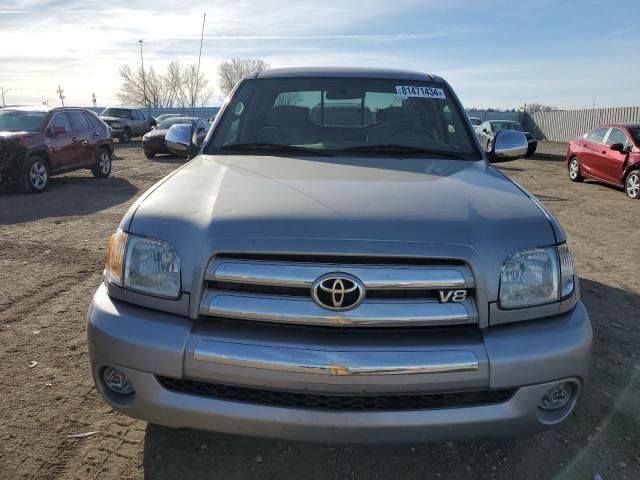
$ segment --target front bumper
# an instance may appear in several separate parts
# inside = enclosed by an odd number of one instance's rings
[[[155,153],[166,154],[170,153],[167,147],[166,142],[162,141],[163,142],[152,142],[146,141],[148,142],[142,141],[142,147],[144,151]]]
[[[457,371],[436,371],[431,373],[380,375],[320,375],[304,371],[285,372],[265,369],[265,364],[226,364],[201,358],[196,353],[200,344],[224,343],[233,349],[234,339],[245,347],[244,360],[254,351],[256,356],[268,343],[276,351],[286,351],[293,341],[297,347],[315,351],[309,344],[311,338],[320,337],[333,354],[343,353],[344,346],[327,341],[330,334],[314,330],[298,329],[285,339],[270,336],[269,331],[276,327],[267,326],[251,332],[243,325],[244,337],[229,327],[211,320],[195,322],[183,317],[151,310],[112,300],[102,285],[95,296],[89,312],[87,329],[92,370],[98,390],[113,408],[135,418],[176,428],[186,427],[247,435],[314,441],[360,442],[419,441],[510,435],[541,430],[560,422],[570,414],[575,402],[561,415],[553,417],[538,408],[538,403],[545,392],[561,380],[572,379],[578,386],[578,394],[588,375],[591,353],[591,328],[587,314],[581,303],[571,312],[548,319],[490,328],[482,332],[466,330],[463,334],[428,332],[420,349],[428,354],[465,350],[477,358],[477,368]],[[340,394],[355,394],[366,391],[377,395],[415,392],[515,388],[516,392],[509,400],[496,404],[422,410],[370,411],[330,411],[319,409],[292,408],[226,400],[171,391],[160,384],[157,377],[192,378],[206,381],[279,390]],[[111,393],[100,380],[100,372],[107,365],[115,366],[128,376],[135,389],[135,395],[124,397]],[[384,337],[405,353],[417,351],[416,340],[401,340],[403,333],[384,333]],[[363,362],[373,346],[351,343],[350,349],[364,353],[360,358]],[[377,345],[377,360],[390,346]],[[348,342],[351,334],[340,334],[341,342]],[[257,348],[245,348],[253,342]]]

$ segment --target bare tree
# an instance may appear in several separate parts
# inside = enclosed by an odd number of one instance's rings
[[[269,65],[264,61],[260,59],[245,59],[235,58],[228,62],[224,62],[220,64],[218,68],[219,82],[219,88],[224,95],[228,95],[237,83],[241,79],[248,74],[254,72],[259,72],[268,69]]]
[[[209,101],[213,94],[213,90],[209,86],[209,82],[202,73],[196,80],[197,65],[182,65],[176,61],[172,61],[168,66],[165,74],[160,74],[151,67],[145,70],[144,79],[141,67],[134,71],[128,64],[120,66],[121,86],[117,96],[122,103],[132,105],[146,106],[158,108],[179,106],[192,108],[198,106],[204,106]]]
[[[542,112],[550,112],[558,109],[556,108],[558,107],[536,103],[531,103],[526,106],[526,111],[533,113]]]

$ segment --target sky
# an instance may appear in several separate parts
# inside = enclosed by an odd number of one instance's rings
[[[301,66],[345,66],[402,68],[434,73],[447,79],[467,108],[519,108],[525,103],[537,102],[567,109],[599,107],[640,105],[640,0],[618,0],[614,2],[583,0],[251,0],[218,1],[134,0],[0,0],[0,86],[6,90],[6,103],[59,104],[56,91],[61,84],[67,105],[91,106],[91,94],[95,92],[98,106],[118,105],[116,94],[120,86],[119,65],[128,64],[135,68],[140,65],[139,39],[143,40],[144,65],[162,71],[170,61],[197,63],[203,14],[207,13],[201,67],[213,87],[217,86],[217,66],[230,58],[261,58],[274,67]],[[223,101],[218,89],[211,102],[212,106]]]

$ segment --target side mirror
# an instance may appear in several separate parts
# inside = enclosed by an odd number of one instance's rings
[[[491,150],[487,154],[492,163],[496,163],[514,160],[522,157],[526,154],[528,147],[528,142],[524,134],[515,130],[502,130],[497,132],[492,143]]]
[[[625,149],[623,144],[621,143],[615,143],[610,146],[610,149],[613,151],[621,152],[621,153],[625,152]]]
[[[182,156],[188,156],[198,149],[193,139],[194,134],[192,125],[186,124],[178,124],[170,127],[165,137],[167,148],[174,154]]]

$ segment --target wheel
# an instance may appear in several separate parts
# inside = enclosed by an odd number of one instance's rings
[[[131,134],[129,128],[125,128],[123,132],[119,137],[120,144],[121,143],[128,143],[131,139]]]
[[[100,148],[97,153],[96,164],[92,169],[92,172],[95,177],[100,178],[104,178],[109,176],[112,168],[111,155],[109,151],[105,148]]]
[[[625,190],[628,197],[634,199],[640,199],[640,170],[634,170],[628,174],[626,179],[625,186]]]
[[[536,151],[536,147],[532,147],[528,149],[525,156],[528,157],[532,156]]]
[[[148,159],[152,159],[157,155],[155,154],[157,153],[145,150],[144,151],[144,156]]]
[[[570,159],[569,165],[569,176],[571,181],[576,182],[580,182],[584,180],[580,173],[580,167],[579,160],[575,156]]]
[[[27,191],[34,193],[42,193],[47,189],[49,182],[49,169],[48,162],[41,157],[34,155],[35,156],[29,156],[25,165],[24,184]]]

